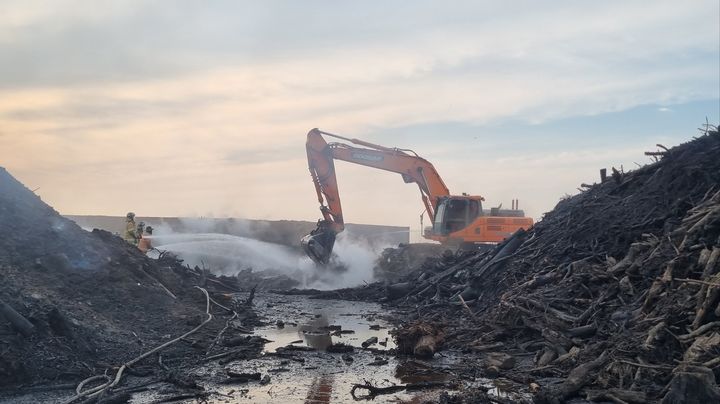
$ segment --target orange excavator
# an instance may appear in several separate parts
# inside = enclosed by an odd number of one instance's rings
[[[524,212],[517,207],[517,201],[513,200],[512,209],[493,208],[489,210],[482,210],[483,197],[464,194],[458,196],[452,195],[432,164],[409,149],[390,148],[321,131],[316,128],[308,132],[306,145],[309,168],[316,191],[322,215],[315,230],[301,239],[301,244],[305,252],[312,260],[321,265],[329,263],[337,234],[344,230],[344,221],[334,164],[335,159],[393,172],[400,174],[405,183],[414,183],[418,185],[425,210],[432,224],[422,235],[427,239],[438,241],[451,247],[461,247],[465,249],[475,246],[498,243],[520,228],[527,229],[533,225],[532,218],[524,217]],[[326,142],[324,136],[339,139],[345,142]]]

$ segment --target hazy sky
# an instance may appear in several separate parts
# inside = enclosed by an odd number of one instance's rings
[[[364,1],[56,1],[0,0],[0,163],[63,214],[123,214],[130,209],[141,215],[204,215],[317,220],[319,213],[305,158],[304,142],[307,131],[314,127],[391,146],[411,148],[434,163],[453,193],[484,194],[489,207],[516,197],[531,216],[538,217],[583,182],[598,181],[598,168],[623,165],[627,169],[649,161],[642,153],[660,143],[670,146],[690,139],[706,118],[716,125],[720,119],[720,8],[718,1]],[[398,175],[339,162],[337,166],[346,221],[417,226],[422,208],[416,186],[404,184]]]

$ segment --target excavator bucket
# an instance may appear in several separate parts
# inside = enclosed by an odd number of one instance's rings
[[[330,228],[319,223],[317,228],[301,239],[301,245],[306,254],[316,263],[319,265],[327,265],[330,259],[335,241],[336,237],[336,233]]]

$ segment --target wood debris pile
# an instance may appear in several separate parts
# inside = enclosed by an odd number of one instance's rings
[[[603,182],[586,186],[579,195],[565,198],[530,231],[519,231],[491,252],[457,255],[454,260],[437,260],[434,267],[425,266],[386,288],[386,298],[399,307],[411,308],[415,320],[446,323],[445,345],[492,358],[502,354],[520,358],[509,366],[493,366],[492,373],[532,387],[536,402],[561,402],[578,395],[590,400],[622,402],[679,402],[678,398],[700,402],[720,402],[720,374],[720,136],[714,127],[694,140],[657,154],[657,162],[627,173],[617,170]],[[379,290],[375,284],[366,289]]]

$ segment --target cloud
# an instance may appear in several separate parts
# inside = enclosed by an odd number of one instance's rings
[[[623,138],[593,154],[587,146],[608,133],[558,141],[550,129],[553,122],[628,110],[641,105],[671,106],[719,97],[717,2],[703,1],[689,8],[672,1],[586,3],[572,2],[538,3],[456,2],[451,7],[421,0],[410,11],[405,4],[315,2],[311,3],[218,1],[214,2],[94,2],[7,2],[0,20],[0,161],[28,182],[42,186],[44,196],[61,211],[71,213],[109,213],[135,206],[154,214],[216,213],[278,218],[315,218],[317,211],[305,161],[304,135],[313,126],[381,143],[414,148],[435,162],[453,191],[483,192],[498,200],[515,197],[537,202],[532,214],[548,209],[556,195],[595,175],[600,159],[643,147]],[[339,165],[344,202],[353,221],[403,223],[416,222],[417,190],[399,182],[397,176]],[[539,191],[535,175],[544,169],[555,185]],[[560,148],[542,160],[532,157],[551,146]],[[528,134],[512,131],[504,122],[519,122]],[[413,130],[434,127],[438,133],[420,136]],[[459,134],[457,122],[470,128]],[[471,144],[471,131],[480,133]],[[377,200],[388,205],[376,210]]]
[[[303,60],[325,61],[340,50],[365,59],[358,65],[352,57],[345,64],[329,61],[323,72],[347,71],[356,81],[358,67],[370,75],[395,69],[405,76],[456,68],[463,64],[494,67],[512,75],[525,74],[540,66],[566,68],[563,72],[584,70],[588,73],[631,66],[652,69],[659,55],[673,55],[675,60],[683,58],[689,49],[715,53],[717,3],[705,0],[692,7],[682,7],[671,1],[655,2],[651,8],[643,2],[605,2],[598,4],[567,2],[544,3],[526,2],[500,6],[494,2],[460,1],[449,7],[440,7],[436,2],[418,1],[410,11],[404,4],[314,2],[300,5],[284,2],[179,1],[170,6],[152,2],[127,1],[103,2],[58,0],[49,6],[44,3],[10,2],[3,8],[9,10],[0,19],[0,27],[4,27],[0,49],[10,62],[0,65],[0,84],[7,86],[45,85],[153,79],[227,66]],[[393,55],[412,55],[413,63],[398,66]]]

